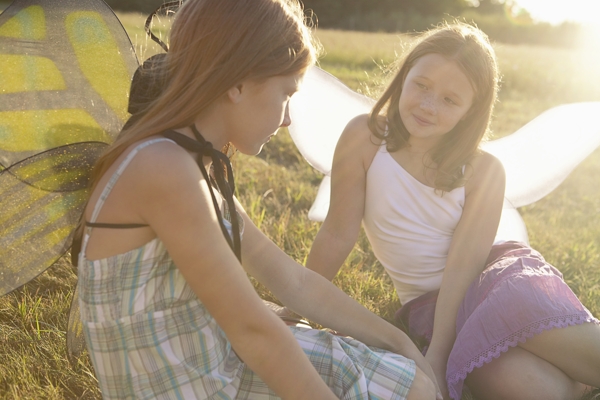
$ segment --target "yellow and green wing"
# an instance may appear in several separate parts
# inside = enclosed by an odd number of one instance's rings
[[[127,106],[131,78],[138,64],[131,42],[116,16],[102,0],[15,0],[0,16],[0,296],[26,283],[49,267],[68,250],[86,198],[90,171],[97,157],[116,136],[128,117]]]

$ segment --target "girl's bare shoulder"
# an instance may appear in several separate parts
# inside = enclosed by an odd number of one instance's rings
[[[185,184],[192,180],[197,183],[201,175],[200,171],[195,159],[195,156],[180,146],[171,141],[162,141],[146,147],[137,153],[130,166],[130,173],[141,182],[146,182],[149,186],[164,185],[171,186],[177,184]]]
[[[484,187],[496,186],[503,189],[505,185],[505,173],[503,165],[501,161],[493,155],[484,151],[480,151],[469,163],[471,174],[467,182],[466,189],[469,191],[477,187]]]
[[[364,145],[366,141],[373,145],[377,145],[381,144],[381,139],[376,138],[373,134],[369,126],[369,120],[370,116],[367,114],[362,114],[355,117],[349,121],[341,135],[340,141],[348,142],[354,144],[359,144]]]
[[[114,191],[119,194],[132,198],[142,198],[152,192],[156,194],[171,190],[178,190],[192,182],[197,182],[202,176],[193,156],[180,146],[169,140],[165,140],[139,147],[153,138],[148,140],[137,142],[128,147],[107,171],[99,182],[99,187],[103,187],[128,157],[131,157],[127,165],[122,171]]]
[[[502,163],[499,159],[490,153],[484,151],[480,151],[473,159],[471,163],[475,171],[487,171],[491,170],[497,172],[504,170]]]
[[[91,195],[85,214],[87,219],[91,219],[93,208],[101,194],[105,189],[110,179],[120,170],[119,175],[102,209],[106,220],[116,223],[147,223],[140,212],[141,206],[160,198],[170,197],[172,193],[181,193],[196,185],[201,178],[201,174],[193,158],[182,148],[171,141],[162,141],[141,147],[148,140],[135,143],[128,147],[115,161],[102,177]]]
[[[361,160],[367,170],[376,152],[382,144],[382,140],[376,137],[371,130],[369,126],[369,114],[361,114],[349,121],[341,135],[336,148],[336,155],[344,157],[351,157]]]

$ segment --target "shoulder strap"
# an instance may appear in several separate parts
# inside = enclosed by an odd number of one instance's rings
[[[121,229],[134,229],[138,228],[147,227],[150,225],[146,224],[139,224],[135,223],[129,224],[102,223],[95,223],[84,221],[84,225],[88,227],[97,228]]]
[[[213,148],[212,144],[204,139],[193,124],[191,128],[197,140],[192,139],[186,135],[170,130],[162,133],[163,136],[173,141],[182,147],[197,154],[197,163],[204,177],[208,184],[214,208],[217,214],[219,223],[224,236],[240,262],[241,262],[241,241],[240,226],[238,218],[231,218],[233,239],[229,234],[227,229],[223,221],[223,217],[212,186],[210,177],[204,165],[202,158],[204,156],[211,157],[214,166],[213,170],[217,186],[226,201],[229,210],[236,210],[233,198],[235,190],[235,186],[231,164],[228,157],[221,152]],[[233,216],[236,213],[231,212]]]

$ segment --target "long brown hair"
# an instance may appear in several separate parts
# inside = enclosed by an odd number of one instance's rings
[[[274,76],[292,74],[304,71],[316,61],[318,47],[307,25],[302,8],[296,0],[188,0],[177,13],[170,32],[170,47],[161,67],[166,85],[160,95],[147,107],[142,116],[129,126],[99,159],[92,174],[92,190],[96,185],[99,179],[121,154],[133,143],[167,130],[191,125],[197,116],[239,82],[249,79],[263,79]]]
[[[461,121],[432,148],[429,153],[432,165],[425,165],[436,170],[434,188],[444,191],[449,191],[466,183],[463,168],[479,151],[479,144],[488,130],[493,108],[498,93],[499,77],[495,54],[486,35],[475,27],[462,23],[442,25],[424,33],[415,42],[412,48],[400,62],[400,68],[388,87],[371,111],[368,124],[374,136],[385,141],[387,150],[393,152],[408,145],[409,133],[401,120],[398,105],[406,76],[410,70],[420,58],[428,54],[438,54],[456,63],[469,79],[475,90],[475,97],[466,118]],[[387,116],[387,128],[381,124],[381,115]]]

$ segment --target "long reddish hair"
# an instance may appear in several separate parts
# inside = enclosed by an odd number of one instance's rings
[[[318,46],[307,25],[303,10],[297,0],[188,0],[178,11],[171,29],[169,50],[160,68],[166,85],[159,95],[144,111],[143,115],[128,127],[99,159],[92,174],[92,190],[104,173],[131,144],[170,129],[182,128],[191,125],[197,116],[239,82],[248,79],[263,79],[274,76],[298,73],[305,70],[317,60]]]

